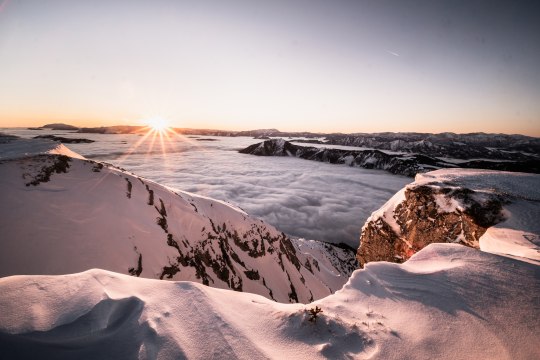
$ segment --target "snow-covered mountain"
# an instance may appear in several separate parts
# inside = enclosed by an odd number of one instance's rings
[[[417,154],[413,153],[402,153],[386,152],[378,150],[355,150],[335,149],[323,147],[315,147],[299,146],[280,138],[257,143],[239,151],[241,153],[262,156],[291,156],[299,158],[336,164],[344,164],[356,167],[385,170],[391,173],[413,177],[417,174],[442,168],[480,168],[510,171],[519,171],[535,173],[540,173],[540,159],[535,159],[496,162],[485,160],[473,160],[456,163],[448,161],[444,159],[426,155],[421,152]]]
[[[532,137],[520,135],[496,134],[477,133],[459,134],[447,132],[438,134],[422,133],[387,133],[361,134],[329,134],[324,138],[328,144],[375,148],[381,150],[389,150],[406,152],[438,157],[449,157],[462,159],[483,158],[502,160],[538,160],[540,155],[540,139]]]
[[[371,215],[362,229],[358,259],[361,265],[371,261],[380,261],[403,262],[430,243],[439,242],[457,243],[490,252],[526,258],[540,263],[540,175],[532,174],[491,171],[487,170],[444,169],[418,175],[415,181],[400,191],[382,207]]]
[[[67,274],[97,268],[148,278],[195,281],[214,287],[250,292],[283,302],[309,302],[326,296],[341,288],[355,268],[354,251],[320,242],[291,238],[264,222],[227,203],[167,188],[107,164],[86,160],[59,144],[44,140],[13,140],[0,144],[0,276],[27,274]]]
[[[539,322],[540,266],[453,244],[430,244],[404,264],[370,263],[362,270],[356,271],[341,291],[308,305],[276,303],[261,296],[206,287],[192,282],[169,282],[131,277],[101,270],[61,276],[15,276],[0,279],[0,345],[2,357],[13,359],[53,358],[58,359],[235,359],[423,359],[539,359],[540,355],[538,344]]]

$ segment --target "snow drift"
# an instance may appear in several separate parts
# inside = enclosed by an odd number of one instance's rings
[[[276,358],[317,359],[321,358],[440,359],[531,359],[540,357],[540,350],[537,345],[540,284],[540,268],[536,265],[451,244],[432,244],[415,255],[406,264],[369,263],[364,270],[357,270],[341,291],[309,305],[276,303],[257,295],[217,289],[190,282],[168,282],[132,277],[99,270],[64,276],[14,276],[0,279],[0,308],[5,309],[0,320],[0,346],[3,356],[10,358],[33,358],[37,353],[42,357],[90,359],[101,358],[133,359],[231,358],[250,359]],[[308,310],[318,305],[323,311],[314,321],[309,321]]]

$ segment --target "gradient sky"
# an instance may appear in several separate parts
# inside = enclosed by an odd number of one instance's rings
[[[0,0],[0,126],[31,126],[58,121],[84,126],[135,124],[153,117],[166,118],[177,127],[234,129],[277,128],[283,131],[366,132],[384,131],[457,132],[483,131],[540,135],[540,6],[538,1],[446,1],[432,0],[360,1],[344,0],[322,1],[279,0],[265,1],[152,1]]]

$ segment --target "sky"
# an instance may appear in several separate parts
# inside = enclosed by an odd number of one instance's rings
[[[540,136],[540,5],[534,1],[417,0],[403,1],[301,0],[247,1],[182,1],[178,0],[128,1],[0,0],[0,126],[36,126],[51,122],[64,122],[81,126],[140,124],[155,118],[165,119],[176,127],[240,130],[274,128],[284,131],[349,132],[407,131],[430,132],[502,132]]]

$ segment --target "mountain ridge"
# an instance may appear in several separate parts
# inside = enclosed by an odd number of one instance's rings
[[[442,158],[420,154],[387,152],[375,149],[361,150],[336,149],[324,147],[309,147],[297,145],[283,139],[270,139],[263,142],[251,145],[238,151],[241,153],[262,156],[289,156],[303,159],[336,164],[345,164],[350,166],[371,169],[385,170],[393,174],[413,177],[417,174],[441,168],[474,168],[524,172],[540,173],[540,159],[535,159],[512,161],[504,161],[498,162],[494,161],[476,160],[454,163]]]
[[[257,293],[279,301],[306,302],[328,295],[341,287],[355,267],[354,252],[327,244],[308,240],[291,238],[261,220],[252,217],[233,205],[193,194],[170,189],[107,164],[67,156],[73,154],[63,145],[43,140],[13,140],[10,146],[19,150],[31,145],[37,150],[18,157],[2,158],[0,162],[2,202],[0,206],[0,224],[2,228],[2,250],[0,254],[0,276],[20,274],[63,274],[97,267],[141,277],[196,281],[207,285]],[[23,217],[29,226],[21,227],[19,222]]]

